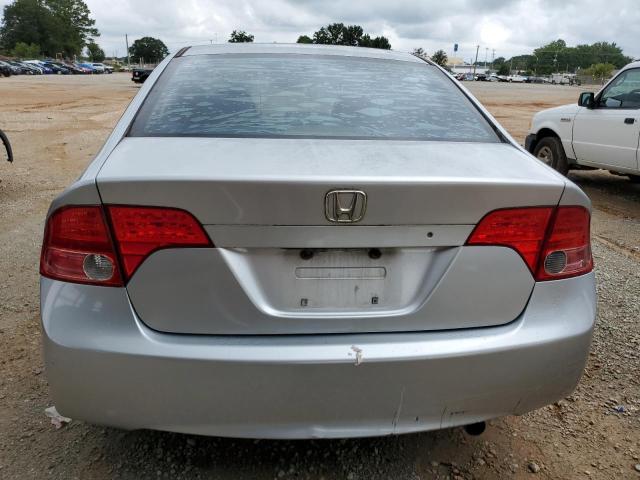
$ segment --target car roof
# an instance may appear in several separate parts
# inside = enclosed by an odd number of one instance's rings
[[[412,62],[423,62],[425,61],[409,53],[400,52],[382,49],[331,45],[301,44],[279,44],[271,43],[267,44],[253,43],[227,43],[223,44],[199,45],[190,47],[181,54],[182,56],[208,55],[237,53],[248,54],[294,54],[344,56],[396,60]]]
[[[640,67],[640,61],[636,61],[630,63],[625,66],[624,66],[622,70],[625,70],[631,68],[636,68]]]

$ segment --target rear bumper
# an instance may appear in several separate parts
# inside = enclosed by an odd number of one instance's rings
[[[128,429],[144,428],[220,436],[268,438],[301,438],[373,436],[444,428],[537,409],[569,394],[577,384],[587,358],[595,316],[595,284],[593,273],[577,278],[537,284],[526,309],[517,320],[505,326],[442,332],[342,335],[233,337],[162,334],[149,329],[136,318],[124,289],[69,284],[43,279],[41,283],[45,363],[51,390],[58,411],[71,418]]]
[[[525,139],[525,144],[524,146],[527,151],[533,154],[533,153],[537,139],[537,136],[534,132],[533,134],[529,134]]]

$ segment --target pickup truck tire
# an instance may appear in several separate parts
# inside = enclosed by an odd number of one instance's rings
[[[536,145],[534,151],[534,156],[563,175],[567,175],[569,169],[567,159],[562,145],[559,139],[555,137],[543,137]]]

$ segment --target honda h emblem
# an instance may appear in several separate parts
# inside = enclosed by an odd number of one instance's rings
[[[332,190],[325,195],[325,216],[330,222],[339,223],[355,223],[360,221],[365,214],[367,202],[367,197],[365,192],[358,190]]]

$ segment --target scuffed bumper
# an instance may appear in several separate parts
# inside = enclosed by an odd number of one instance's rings
[[[160,334],[147,328],[136,318],[124,289],[97,287],[42,280],[42,314],[46,368],[56,409],[68,417],[128,429],[144,428],[219,436],[269,438],[301,438],[373,436],[444,428],[532,410],[568,395],[578,382],[587,357],[595,316],[594,273],[581,277],[537,284],[526,309],[516,322],[498,327],[439,332],[343,335],[232,337]]]

